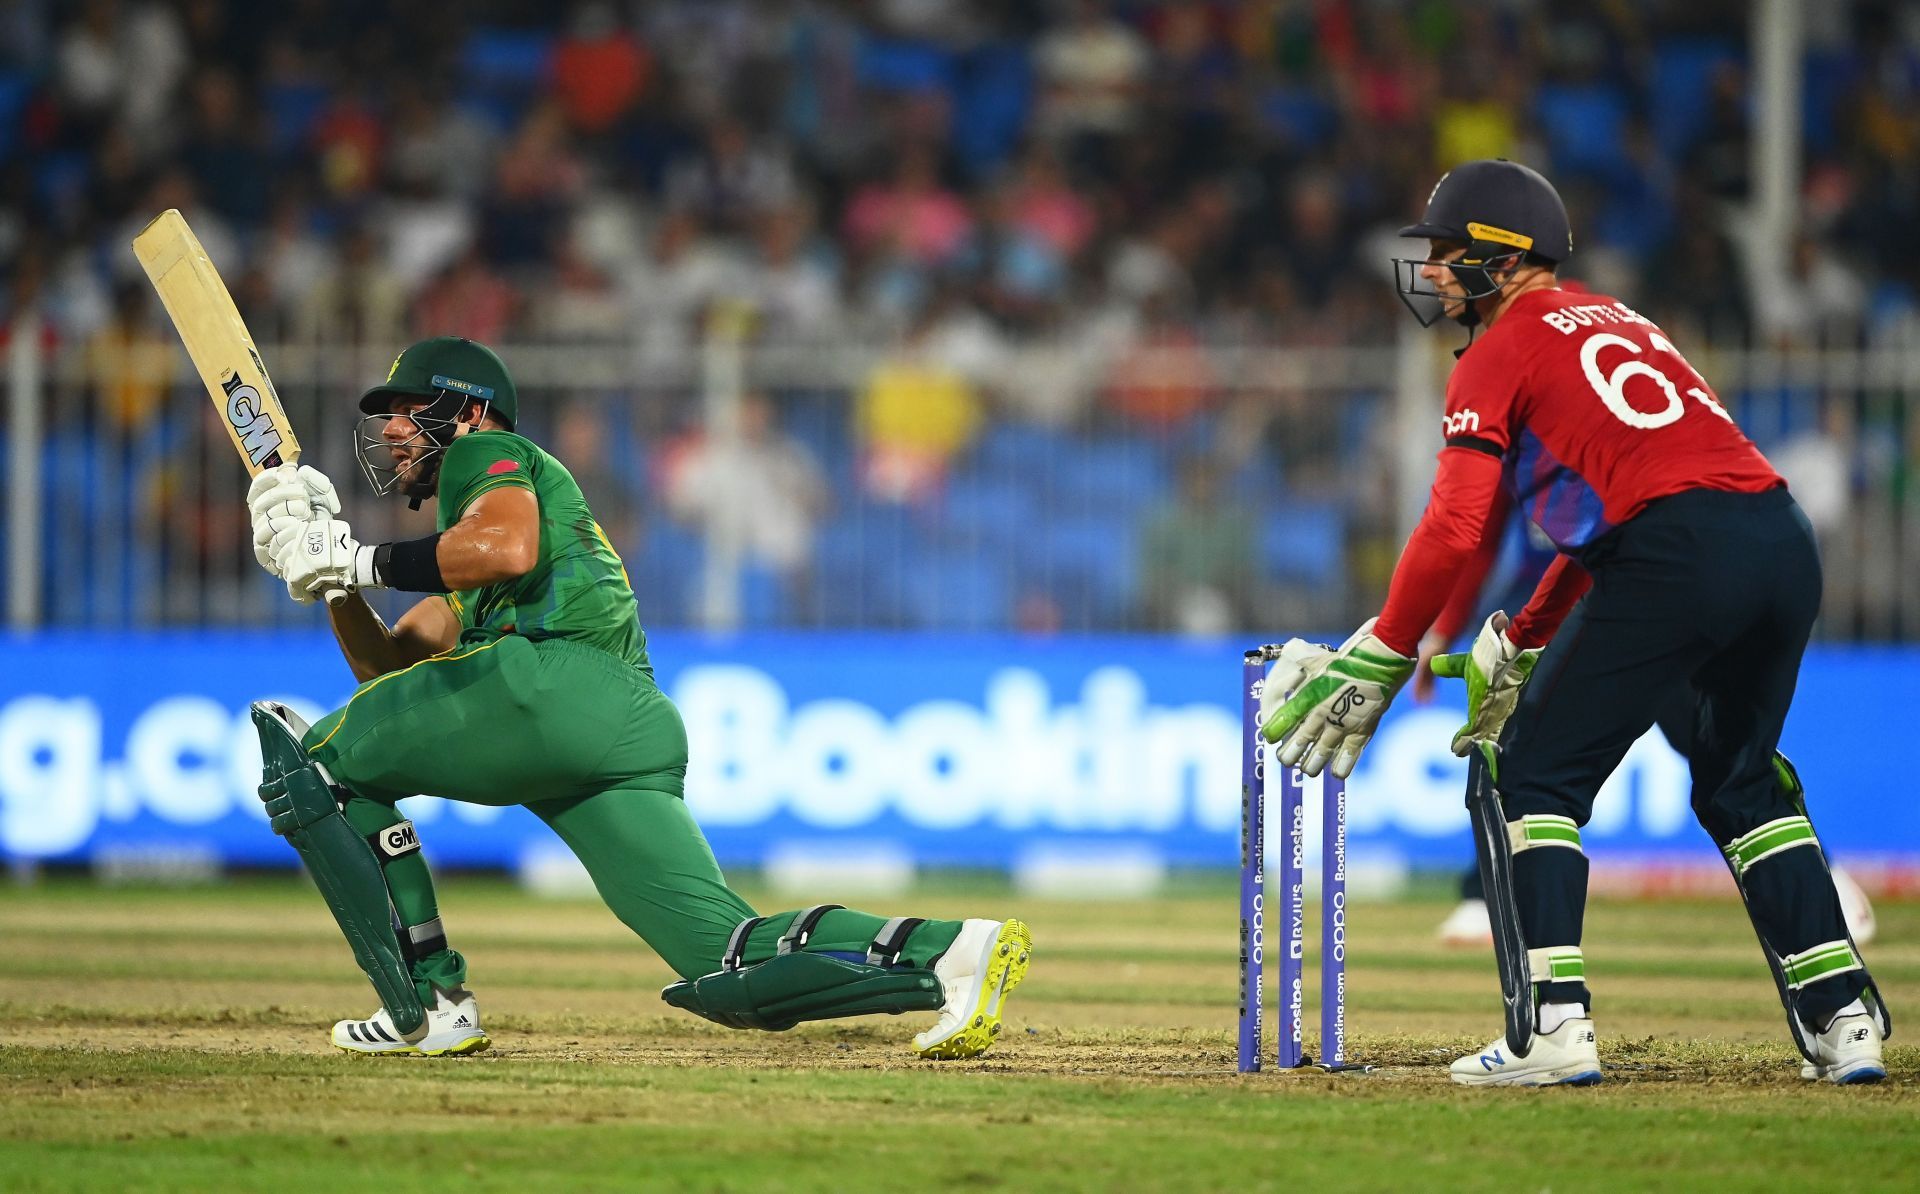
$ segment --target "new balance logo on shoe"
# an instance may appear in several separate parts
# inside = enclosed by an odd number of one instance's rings
[[[1850,1031],[1847,1036],[1846,1040],[1848,1044],[1857,1044],[1867,1040],[1870,1034],[1868,1029],[1864,1027],[1860,1027]]]
[[[1498,1049],[1490,1054],[1481,1054],[1480,1060],[1484,1070],[1491,1071],[1497,1066],[1505,1064],[1505,1060]]]
[[[1581,1031],[1577,1038],[1577,1043],[1593,1043],[1595,1040],[1595,1034],[1592,1029]]]

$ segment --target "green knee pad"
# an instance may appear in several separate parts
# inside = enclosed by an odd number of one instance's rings
[[[832,955],[797,952],[782,953],[764,962],[744,968],[718,971],[694,980],[675,983],[661,992],[665,1002],[729,1027],[784,1031],[801,1022],[869,1014],[936,1010],[944,1003],[940,982],[931,970],[877,966],[843,960]]]
[[[394,914],[381,865],[364,837],[346,821],[327,777],[306,754],[294,714],[275,702],[254,702],[250,712],[262,745],[264,781],[258,790],[275,833],[285,838],[298,852],[351,947],[357,963],[368,976],[399,1032],[409,1036],[423,1028],[426,1014],[394,930]]]

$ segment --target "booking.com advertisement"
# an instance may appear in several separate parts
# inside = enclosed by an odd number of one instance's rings
[[[1019,868],[1036,858],[1133,859],[1164,867],[1233,866],[1239,854],[1239,644],[1132,638],[1033,640],[821,635],[717,639],[661,632],[650,643],[660,682],[685,715],[692,751],[687,797],[723,863],[757,865],[779,850],[813,849],[852,860],[879,854],[919,867]],[[294,853],[268,831],[258,798],[259,754],[246,703],[261,696],[285,700],[311,718],[345,701],[354,684],[329,637],[183,634],[146,636],[51,636],[9,642],[0,683],[0,853],[14,860],[78,862],[172,852],[222,865],[292,866]],[[1881,649],[1816,650],[1808,658],[1783,747],[1800,765],[1818,827],[1835,854],[1909,867],[1920,857],[1920,805],[1912,797],[1909,731],[1891,711],[1920,708],[1920,653]],[[1349,835],[1354,862],[1410,869],[1459,866],[1472,855],[1462,801],[1464,766],[1446,747],[1463,714],[1459,686],[1421,707],[1403,692],[1349,782]],[[1635,747],[1601,796],[1585,838],[1590,855],[1689,864],[1714,857],[1690,814],[1688,768],[1654,732]],[[438,866],[515,867],[557,843],[530,813],[418,798],[404,804]],[[458,751],[458,741],[420,742],[421,751]]]

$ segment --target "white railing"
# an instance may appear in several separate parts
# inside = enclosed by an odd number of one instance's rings
[[[500,349],[520,384],[524,428],[569,464],[631,567],[645,620],[669,624],[1099,630],[1342,627],[1372,612],[1430,480],[1448,344],[1416,332],[1387,345],[1308,349],[1237,345],[1135,349],[1040,343],[979,359],[875,343],[754,345],[718,337],[669,349],[516,343]],[[252,561],[242,500],[246,481],[194,376],[162,326],[115,350],[96,343],[45,348],[37,328],[17,326],[10,337],[4,530],[8,616],[12,627],[317,626],[319,614],[290,604]],[[1888,640],[1920,638],[1920,515],[1911,473],[1920,456],[1920,350],[1785,352],[1702,348],[1689,354],[1791,480],[1820,528],[1827,566],[1826,638]],[[427,534],[433,513],[373,499],[358,479],[352,447],[358,393],[385,374],[394,346],[277,344],[262,349],[311,461],[335,477],[364,539]],[[754,436],[764,394],[786,447],[775,454]]]

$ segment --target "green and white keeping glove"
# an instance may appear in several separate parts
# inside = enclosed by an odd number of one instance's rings
[[[1466,758],[1476,741],[1497,742],[1540,655],[1541,648],[1520,649],[1504,633],[1510,621],[1504,612],[1495,611],[1484,624],[1470,652],[1436,655],[1430,663],[1435,676],[1465,678],[1468,691],[1468,722],[1452,737],[1452,754]]]
[[[1392,698],[1413,673],[1416,660],[1393,651],[1371,633],[1376,620],[1369,619],[1337,650],[1291,641],[1268,674],[1263,693],[1263,735],[1268,741],[1280,744],[1279,761],[1316,777],[1330,762],[1333,775],[1347,779]]]

